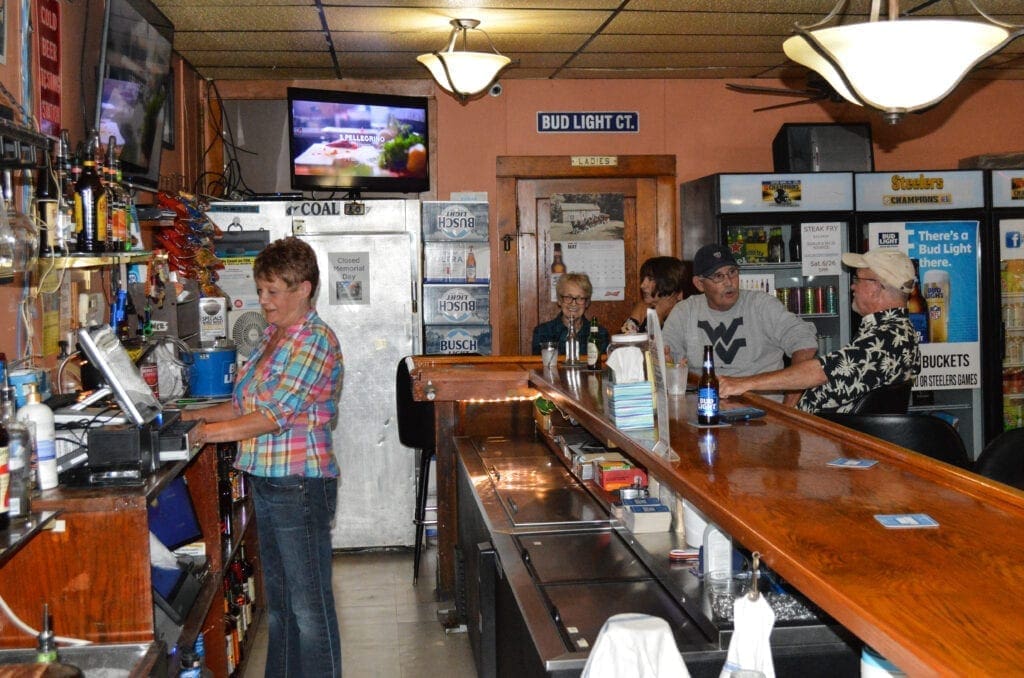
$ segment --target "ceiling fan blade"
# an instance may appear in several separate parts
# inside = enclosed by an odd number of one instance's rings
[[[817,96],[823,93],[820,90],[812,89],[790,89],[758,86],[754,85],[741,85],[733,83],[726,83],[727,89],[737,92],[744,93],[765,94],[802,97]]]
[[[752,112],[759,112],[803,105],[819,101],[827,100],[829,97],[826,95],[820,93],[812,97],[809,97],[800,101],[788,102],[764,107],[754,108]]]

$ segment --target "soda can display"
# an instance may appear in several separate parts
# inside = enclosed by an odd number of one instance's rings
[[[834,314],[838,313],[838,298],[837,289],[835,285],[830,285],[825,288],[825,313]]]
[[[814,313],[825,313],[825,287],[814,287],[815,295],[815,302]]]
[[[790,298],[790,288],[776,288],[776,295],[778,299],[784,307],[789,308]]]
[[[801,313],[810,314],[815,313],[815,288],[811,287],[801,288],[803,301]]]

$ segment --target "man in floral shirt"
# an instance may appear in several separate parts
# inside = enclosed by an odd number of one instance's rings
[[[921,358],[915,332],[909,321],[905,302],[916,281],[913,265],[907,255],[897,249],[872,249],[864,254],[843,254],[843,264],[855,269],[851,285],[853,295],[852,308],[863,317],[857,334],[851,343],[838,350],[812,360],[794,364],[784,369],[746,377],[719,377],[722,397],[741,394],[747,391],[806,389],[796,406],[808,412],[836,411],[846,413],[860,396],[879,387],[914,379],[920,371]]]

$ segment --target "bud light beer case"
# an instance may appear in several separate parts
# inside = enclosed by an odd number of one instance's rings
[[[468,354],[491,355],[491,329],[489,325],[466,325],[462,326],[440,325],[426,325],[425,330],[425,354],[438,354],[445,355]]]
[[[424,285],[424,325],[483,325],[489,323],[489,285]]]
[[[423,201],[422,206],[422,229],[424,242],[449,242],[453,241],[470,242],[487,242],[489,229],[488,202]]]

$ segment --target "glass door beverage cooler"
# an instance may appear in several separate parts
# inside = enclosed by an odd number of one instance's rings
[[[980,241],[986,225],[983,173],[979,171],[904,171],[854,174],[856,242],[859,251],[881,247],[895,247],[909,254],[918,272],[918,289],[907,303],[921,343],[922,367],[912,394],[911,410],[941,416],[956,426],[972,459],[982,450],[984,434],[983,373],[981,355],[989,355],[993,337],[983,336],[980,330],[982,279]],[[923,315],[918,307],[922,296],[927,313]]]
[[[997,359],[987,361],[986,366],[991,372],[985,382],[995,385],[986,396],[986,438],[991,439],[1004,430],[1024,427],[1024,169],[1003,169],[989,171],[990,198],[993,240],[998,236],[997,242],[985,251],[985,265],[987,270],[998,275],[986,275],[985,280],[992,288],[983,296],[987,300],[998,300],[982,308],[985,328],[999,327]]]
[[[841,265],[841,254],[848,249],[853,203],[852,173],[842,172],[813,173],[717,174],[681,184],[681,202],[683,258],[691,261],[699,248],[710,243],[728,244],[741,268],[741,286],[773,294],[794,313],[816,325],[820,353],[826,353],[843,345],[851,337],[849,273]]]

